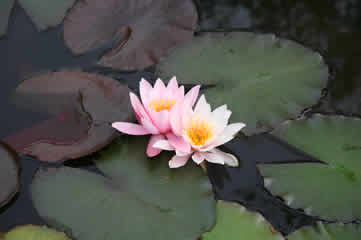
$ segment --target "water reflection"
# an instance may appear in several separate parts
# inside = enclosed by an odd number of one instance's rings
[[[199,0],[200,10],[200,31],[215,30],[219,31],[240,30],[275,33],[279,36],[297,41],[321,53],[324,57],[331,70],[331,76],[328,86],[329,92],[318,107],[312,111],[316,112],[339,113],[349,115],[361,115],[361,70],[360,66],[361,58],[361,30],[360,26],[361,20],[361,2],[354,0],[313,1],[309,0],[304,1],[290,0],[286,1],[276,0]],[[245,21],[243,25],[239,23],[239,19]],[[223,9],[220,16],[217,9]]]

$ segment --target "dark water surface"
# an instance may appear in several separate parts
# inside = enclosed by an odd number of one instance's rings
[[[333,113],[361,116],[361,2],[356,0],[311,1],[289,0],[196,0],[200,16],[198,31],[233,31],[238,30],[268,33],[273,33],[278,36],[294,40],[321,53],[329,66],[331,73],[325,97],[306,114],[313,112]],[[0,41],[0,74],[1,78],[0,97],[0,107],[2,112],[0,120],[0,139],[50,117],[44,114],[24,111],[9,103],[8,99],[11,93],[22,80],[33,73],[64,68],[82,68],[94,70],[91,66],[105,50],[101,49],[80,57],[73,57],[63,44],[61,27],[39,34],[22,9],[16,6],[12,13],[7,37]],[[216,198],[241,202],[250,209],[261,212],[277,230],[287,234],[300,226],[312,223],[315,219],[304,215],[302,211],[290,209],[278,198],[271,196],[263,187],[263,180],[256,168],[256,162],[273,162],[312,161],[313,159],[266,134],[257,136],[236,139],[224,147],[232,150],[240,160],[240,168],[229,168],[217,165],[208,165],[210,178],[216,194]],[[22,155],[21,159],[22,179],[21,191],[12,203],[0,210],[0,233],[20,224],[44,224],[35,211],[32,205],[28,188],[33,175],[38,167],[48,165]],[[152,73],[120,73],[103,71],[103,73],[114,76],[127,83],[132,83],[130,87],[136,89],[140,75],[151,77]]]

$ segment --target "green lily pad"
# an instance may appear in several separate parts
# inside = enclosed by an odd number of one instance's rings
[[[284,197],[286,201],[291,207],[304,209],[310,214],[330,220],[350,221],[361,217],[361,190],[361,150],[361,120],[354,118],[349,118],[334,116],[324,116],[316,114],[312,118],[285,122],[284,124],[271,133],[276,136],[327,164],[315,163],[302,163],[272,164],[258,165],[259,169],[264,177],[270,191],[274,194]]]
[[[209,89],[206,94],[207,100],[216,106],[227,104],[232,111],[231,122],[245,122],[246,126],[243,130],[246,134],[251,135],[269,130],[285,120],[296,117],[306,108],[316,103],[320,97],[322,88],[326,85],[328,77],[328,68],[319,54],[299,44],[289,40],[276,38],[273,34],[258,34],[243,32],[234,32],[230,33],[207,33],[190,41],[182,46],[175,49],[158,65],[157,72],[163,80],[175,75],[182,83],[215,84],[216,87]]]
[[[19,0],[20,5],[21,5],[32,20],[36,26],[38,30],[45,30],[50,27],[54,27],[62,22],[67,12],[74,4],[75,0],[55,0],[51,1],[47,0]]]
[[[0,5],[0,37],[1,37],[5,34],[6,34],[8,26],[8,20],[12,9],[14,4],[15,0],[1,0]]]
[[[271,231],[271,226],[260,214],[247,211],[244,207],[239,205],[240,204],[226,202],[222,201],[218,201],[217,205],[216,216],[216,223],[213,229],[209,232],[204,233],[202,236],[202,240],[238,240],[242,239],[253,240],[280,240],[284,239],[281,234]]]
[[[1,239],[4,240],[72,240],[63,233],[49,228],[45,226],[25,225],[23,226],[16,227],[7,233],[5,233]]]
[[[359,240],[361,235],[361,230],[360,226],[349,224],[344,225],[342,224],[324,224],[319,222],[314,226],[307,226],[300,229],[294,232],[288,236],[288,240]]]
[[[155,158],[149,160],[145,154],[147,137],[139,137],[122,136],[105,150],[99,153],[99,157],[95,164],[106,175],[104,176],[79,169],[65,167],[55,170],[39,171],[34,180],[32,187],[32,196],[34,204],[40,215],[56,226],[72,233],[73,237],[79,240],[94,240],[105,239],[109,240],[128,239],[165,239],[182,240],[197,239],[201,233],[210,229],[214,222],[215,203],[210,182],[200,169],[192,164],[180,169],[169,169],[168,164],[171,154],[166,152]]]
[[[5,145],[0,142],[0,207],[4,205],[10,201],[18,191],[20,186],[19,171],[18,159],[15,154],[8,149]]]

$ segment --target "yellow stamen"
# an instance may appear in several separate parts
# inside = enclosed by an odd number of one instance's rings
[[[190,120],[188,125],[185,129],[185,134],[188,138],[190,141],[192,145],[200,146],[205,144],[206,141],[214,136],[214,134],[213,130],[214,126],[207,120],[201,120],[198,118],[195,120]]]
[[[170,110],[176,102],[176,100],[175,99],[165,98],[157,98],[159,99],[155,99],[150,103],[150,107],[154,109],[157,112],[159,112],[163,110]]]

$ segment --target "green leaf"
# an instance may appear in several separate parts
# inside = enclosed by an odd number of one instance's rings
[[[21,5],[32,20],[36,26],[38,30],[45,30],[50,27],[54,27],[62,22],[67,12],[74,4],[75,0],[19,0],[20,5]]]
[[[212,230],[203,234],[202,237],[203,240],[238,240],[242,239],[253,240],[280,240],[284,239],[281,234],[272,232],[271,227],[266,221],[260,214],[248,211],[242,206],[239,205],[239,204],[221,201],[217,202],[216,224]]]
[[[15,0],[1,0],[0,3],[0,37],[1,37],[6,34],[8,26],[8,20],[12,10]]]
[[[246,122],[246,127],[242,130],[249,135],[269,130],[285,120],[299,115],[301,111],[317,102],[321,95],[321,89],[325,86],[328,76],[328,69],[320,55],[292,41],[278,38],[271,34],[256,34],[244,32],[234,32],[230,33],[209,33],[195,38],[182,46],[175,49],[157,66],[157,72],[164,80],[175,74],[180,82],[187,83],[216,84],[215,88],[210,88],[206,93],[207,100],[215,106],[227,104],[232,111],[231,122]]]
[[[71,240],[63,233],[46,227],[46,226],[24,225],[25,226],[20,226],[16,227],[7,233],[4,234],[3,238],[0,239],[5,240]]]
[[[314,226],[307,226],[300,229],[294,232],[288,236],[288,240],[359,240],[361,235],[361,230],[360,226],[349,224],[344,225],[342,224],[324,224],[319,222]]]
[[[360,149],[361,137],[361,120],[354,118],[349,118],[334,116],[323,116],[318,114],[309,119],[303,119],[287,122],[271,133],[276,136],[327,164],[315,163],[306,163],[270,165],[258,165],[262,175],[267,179],[264,181],[268,183],[268,189],[274,194],[284,197],[286,201],[291,207],[298,208],[303,208],[312,214],[330,220],[338,219],[344,221],[349,221],[361,217],[361,192],[357,189],[361,189],[361,153]]]
[[[193,165],[189,165],[179,169],[169,169],[168,165],[171,155],[163,152],[159,157],[148,159],[145,154],[146,138],[123,136],[102,152],[96,164],[105,176],[78,169],[64,167],[56,170],[40,171],[35,178],[32,187],[32,198],[38,213],[52,224],[72,233],[73,237],[79,240],[94,240],[105,239],[109,240],[128,239],[163,239],[182,240],[197,239],[202,232],[206,231],[212,227],[214,220],[215,203],[209,181],[200,168]]]
[[[17,156],[7,147],[2,143],[0,141],[0,207],[4,205],[10,201],[18,191],[20,186],[19,172],[19,168]]]

